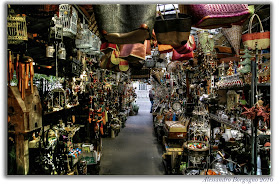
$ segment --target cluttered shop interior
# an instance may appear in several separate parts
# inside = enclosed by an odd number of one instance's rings
[[[258,175],[271,175],[271,133],[270,108],[271,104],[270,47],[270,4],[189,4],[186,0],[186,4],[96,4],[89,2],[82,4],[6,4],[7,42],[6,50],[7,94],[7,120],[6,135],[7,175],[162,175],[199,176]]]

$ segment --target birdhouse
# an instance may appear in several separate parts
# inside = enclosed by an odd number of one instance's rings
[[[65,105],[66,97],[66,91],[65,93],[64,89],[60,88],[55,88],[57,89],[53,89],[51,93],[51,102],[53,110],[56,111],[63,109]]]
[[[238,104],[239,100],[239,94],[238,94],[233,90],[229,90],[227,93],[227,109],[230,110],[236,106]]]
[[[26,175],[29,171],[29,141],[27,136],[33,131],[42,127],[42,108],[39,93],[36,86],[33,87],[34,91],[32,95],[30,89],[26,89],[25,95],[25,99],[23,100],[19,91],[18,87],[8,86],[8,115],[10,119],[9,124],[10,126],[8,132],[15,134],[15,141],[17,158],[16,159],[17,174],[22,174]]]
[[[75,41],[76,47],[80,49],[87,49],[92,47],[93,40],[93,36],[92,38],[93,33],[88,29],[88,25],[86,24],[82,24],[81,27],[82,27],[80,33],[80,37],[77,37]]]
[[[218,75],[219,77],[226,76],[226,70],[225,69],[229,67],[229,65],[223,62],[218,66]]]
[[[39,93],[36,86],[34,86],[34,92],[32,95],[30,89],[26,89],[26,95],[24,100],[22,100],[18,87],[13,87],[9,86],[8,89],[8,115],[10,116],[11,120],[11,124],[15,125],[15,131],[18,132],[29,132],[42,127],[42,108]]]

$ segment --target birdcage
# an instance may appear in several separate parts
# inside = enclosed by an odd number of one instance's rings
[[[81,37],[80,38],[76,38],[75,42],[76,46],[76,48],[83,49],[88,49],[92,47],[94,38],[94,34],[88,29],[88,25],[87,24],[83,24],[82,27],[81,33]]]
[[[18,44],[26,40],[28,40],[27,30],[26,21],[26,17],[25,15],[19,16],[21,15],[9,15],[7,19],[8,37],[8,44]]]
[[[53,18],[55,24],[54,29],[55,39],[59,39],[62,40],[63,38],[63,26],[61,22],[62,22],[60,17],[57,17],[56,13]]]
[[[91,48],[87,49],[85,52],[86,54],[93,55],[100,55],[100,51],[101,41],[99,37],[98,37],[94,34],[92,35],[93,39],[93,40]]]
[[[100,51],[101,43],[101,41],[99,37],[94,34],[93,34],[92,38],[93,36],[93,40],[92,47],[90,49],[94,51]]]
[[[54,17],[52,17],[52,21],[54,25],[53,27],[50,27],[49,37],[52,38],[56,39],[57,40],[63,40],[63,27],[61,22],[61,18],[56,15],[58,14],[54,14]]]
[[[77,29],[77,25],[78,15],[76,10],[72,5],[66,4],[62,4],[60,5],[59,6],[59,16],[61,19],[63,27],[63,36],[70,37],[72,37],[76,35]]]

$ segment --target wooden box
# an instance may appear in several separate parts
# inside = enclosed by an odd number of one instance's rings
[[[164,129],[167,137],[169,139],[184,139],[186,138],[187,130],[186,126],[185,126],[180,122],[182,121],[165,121]]]

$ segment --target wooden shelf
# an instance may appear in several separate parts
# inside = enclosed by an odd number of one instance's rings
[[[270,87],[272,85],[269,83],[259,83],[258,82],[257,87]]]
[[[46,112],[45,111],[43,115],[47,115],[60,112],[62,111],[71,109],[76,107],[80,105],[79,104],[74,106],[73,106],[69,108],[64,108],[60,110],[56,111]]]
[[[245,85],[241,87],[235,87],[225,88],[221,88],[217,90],[242,90],[243,88],[247,89],[251,88],[251,85],[247,84],[243,84]],[[269,87],[272,85],[269,83],[259,83],[258,82],[257,87]]]

